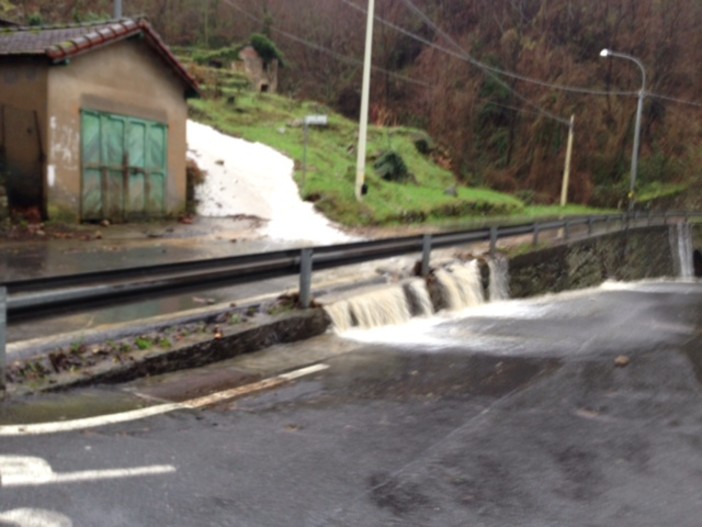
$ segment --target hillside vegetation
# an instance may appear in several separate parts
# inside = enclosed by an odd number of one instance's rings
[[[645,207],[655,200],[700,207],[700,198],[692,190],[700,184],[702,159],[702,69],[702,2],[690,0],[480,0],[377,0],[374,38],[371,119],[377,126],[423,128],[444,148],[455,178],[467,184],[512,193],[528,204],[551,204],[558,201],[569,117],[575,115],[575,145],[570,203],[626,208],[637,93],[641,86],[641,72],[635,63],[619,58],[600,58],[600,50],[605,47],[634,56],[644,65],[647,74],[636,204]],[[270,38],[281,52],[286,67],[281,70],[279,92],[299,101],[314,100],[354,120],[358,117],[365,24],[366,0],[124,0],[125,15],[146,14],[169,44],[215,50],[239,45],[258,32]],[[15,0],[1,0],[0,11],[29,23],[79,21],[111,14],[112,0]]]
[[[335,221],[352,226],[422,223],[455,223],[495,216],[541,217],[588,212],[585,208],[526,207],[522,200],[508,194],[460,183],[449,168],[450,161],[445,152],[422,130],[396,126],[369,126],[366,173],[367,193],[359,203],[355,196],[358,122],[348,119],[319,103],[297,100],[278,95],[251,91],[240,75],[230,70],[196,65],[191,61],[197,52],[180,56],[202,82],[205,97],[190,102],[190,114],[193,119],[208,124],[229,135],[268,145],[295,160],[295,178],[303,198],[313,202],[316,208]],[[304,117],[310,115],[327,115],[328,126],[308,126],[306,149],[305,141]]]
[[[317,209],[335,221],[348,225],[371,225],[433,221],[464,216],[505,215],[524,212],[524,203],[512,196],[486,189],[457,186],[454,175],[441,165],[441,154],[435,150],[422,152],[416,146],[432,142],[422,131],[400,127],[371,127],[368,136],[366,183],[369,190],[360,203],[355,199],[357,124],[316,103],[297,101],[273,94],[259,94],[243,89],[235,96],[208,98],[191,102],[191,115],[194,119],[211,125],[227,134],[271,146],[295,160],[295,178],[303,198],[314,202]],[[403,165],[399,181],[386,180],[375,167],[383,159],[388,159],[392,167],[394,161]],[[328,115],[328,127],[308,127],[308,142],[305,150],[303,118],[312,114]]]

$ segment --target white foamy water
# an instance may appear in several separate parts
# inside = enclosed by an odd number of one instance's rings
[[[409,292],[413,297],[420,316],[431,316],[434,312],[434,308],[428,291],[424,279],[417,279],[412,281],[408,284]]]
[[[335,331],[346,336],[370,329],[388,326],[405,327],[409,321],[417,322],[417,317],[439,321],[462,316],[469,311],[486,304],[478,261],[474,260],[465,263],[455,263],[444,269],[438,269],[435,273],[447,310],[435,315],[435,309],[424,279],[419,278],[408,281],[403,285],[393,284],[362,293],[324,307],[332,321]],[[506,276],[497,276],[498,273],[507,273],[507,265],[499,265],[491,268],[494,280],[499,282],[495,287],[495,292],[490,295],[494,304],[498,304],[508,296]],[[425,323],[420,323],[421,327],[426,327]]]
[[[491,302],[509,299],[509,260],[503,256],[499,256],[496,258],[490,259],[488,263],[490,271],[489,298]]]
[[[188,154],[207,175],[203,184],[196,187],[197,214],[208,217],[224,217],[240,215],[254,216],[268,221],[261,227],[260,235],[276,240],[307,242],[318,245],[324,245],[352,241],[353,238],[332,225],[324,216],[316,212],[312,204],[302,200],[293,179],[294,161],[279,152],[261,143],[253,143],[223,134],[208,126],[189,120],[187,126]]]
[[[411,315],[402,286],[395,285],[361,294],[325,307],[334,324],[338,331],[350,330],[355,321],[360,327],[369,328],[400,324],[410,321]]]
[[[465,264],[457,264],[449,266],[447,269],[438,269],[435,274],[444,291],[446,300],[450,309],[454,310],[458,310],[473,306],[479,305],[485,302],[481,283],[481,279],[477,260],[473,260]]]
[[[669,231],[669,238],[671,247],[676,264],[679,277],[686,280],[694,278],[693,259],[692,231],[689,223],[677,223],[675,227],[671,227]]]

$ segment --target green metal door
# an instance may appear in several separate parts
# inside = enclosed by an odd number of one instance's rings
[[[128,219],[161,216],[165,213],[165,196],[167,165],[167,126],[160,123],[124,116],[84,110],[82,114],[82,154],[83,168],[82,181],[81,216],[83,220],[99,220],[124,221]]]

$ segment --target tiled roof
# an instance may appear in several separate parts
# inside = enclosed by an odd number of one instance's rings
[[[81,54],[118,42],[137,35],[142,35],[145,40],[168,65],[180,76],[187,86],[189,95],[196,95],[200,93],[197,83],[172,53],[146,19],[124,19],[118,21],[62,26],[12,27],[0,29],[0,56],[25,56],[29,55],[46,56],[54,63],[60,63]]]

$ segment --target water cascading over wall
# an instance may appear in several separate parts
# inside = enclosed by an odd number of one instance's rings
[[[508,298],[508,262],[506,258],[488,261],[489,281],[485,283],[478,260],[471,260],[467,262],[456,262],[435,271],[428,282],[421,278],[416,278],[400,284],[394,284],[362,293],[328,305],[324,308],[331,319],[335,330],[342,332],[355,327],[362,328],[370,328],[404,323],[417,316],[430,316],[441,310],[457,311],[482,304],[489,300],[494,301]]]
[[[490,278],[488,292],[490,301],[496,301],[510,299],[509,286],[509,261],[507,257],[498,255],[497,257],[488,260],[489,274]]]
[[[324,307],[333,323],[334,328],[338,331],[345,331],[354,327],[369,328],[402,323],[408,321],[412,316],[408,302],[402,285],[396,284],[391,286],[367,292],[335,303]]]
[[[481,304],[485,302],[485,296],[480,275],[480,271],[477,260],[472,260],[466,264],[459,263],[451,265],[445,268],[436,270],[435,275],[439,287],[442,291],[442,296],[449,310],[457,310]]]
[[[685,279],[692,279],[695,275],[693,265],[693,253],[692,230],[690,224],[686,223],[678,223],[670,227],[669,234],[670,245],[678,272],[678,277]]]

